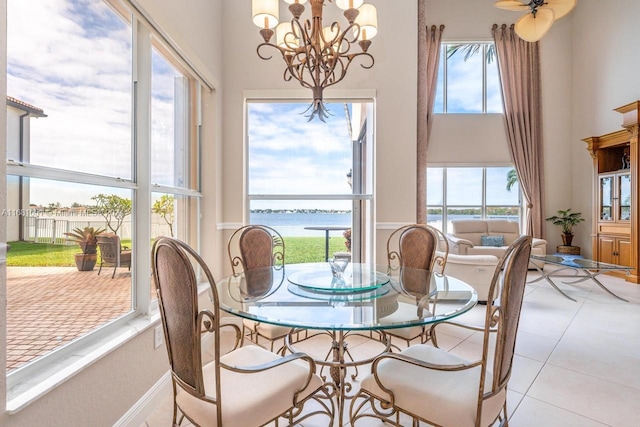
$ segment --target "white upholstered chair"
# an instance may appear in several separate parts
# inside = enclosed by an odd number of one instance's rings
[[[261,347],[253,345],[239,347],[223,355],[220,351],[220,331],[219,300],[214,280],[208,267],[197,253],[185,243],[169,237],[160,237],[154,241],[152,249],[152,272],[156,287],[170,366],[173,390],[173,426],[179,426],[185,417],[195,426],[261,426],[284,416],[291,426],[296,416],[298,422],[311,416],[328,416],[327,425],[333,425],[333,405],[322,379],[314,373],[316,365],[309,356],[297,353],[282,357]],[[195,265],[210,285],[213,306],[211,310],[199,310],[198,305],[198,281]],[[203,366],[202,360],[201,335],[208,332],[214,335],[214,359]],[[302,413],[304,402],[312,398],[319,409]]]
[[[478,301],[482,303],[487,301],[488,295],[495,269],[500,259],[493,255],[465,255],[449,254],[444,271],[444,274],[461,280],[473,287],[476,291],[478,295]]]
[[[400,427],[407,426],[406,422],[400,423],[399,413],[405,414],[413,419],[413,425],[417,426],[419,421],[438,426],[473,427],[490,426],[498,419],[507,426],[507,409],[506,405],[507,385],[510,377],[531,246],[531,236],[521,236],[511,245],[495,270],[490,295],[499,294],[494,303],[486,305],[485,324],[480,328],[469,327],[483,332],[482,355],[478,360],[468,360],[438,348],[436,335],[431,333],[433,344],[416,344],[399,353],[386,353],[376,358],[372,364],[372,374],[362,379],[360,392],[352,399],[350,410],[351,424],[356,426],[359,419],[371,417],[382,419],[389,424]],[[495,336],[495,343],[490,339]]]

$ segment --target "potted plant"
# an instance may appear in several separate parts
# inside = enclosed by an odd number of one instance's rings
[[[64,233],[68,238],[68,240],[77,243],[83,252],[75,254],[75,260],[76,266],[79,271],[92,271],[97,261],[97,236],[103,233],[106,229],[96,229],[93,227],[85,227],[83,228],[76,228],[71,232]]]
[[[558,210],[556,215],[546,218],[547,221],[551,221],[555,225],[561,226],[562,231],[562,236],[563,245],[567,246],[571,246],[572,240],[574,235],[573,232],[573,227],[584,220],[579,212],[571,212],[571,208],[564,210]]]

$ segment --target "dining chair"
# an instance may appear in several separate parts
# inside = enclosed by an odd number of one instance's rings
[[[173,391],[173,426],[179,426],[185,418],[195,426],[263,426],[285,416],[290,426],[297,423],[312,416],[323,415],[330,417],[328,425],[333,425],[334,406],[322,379],[315,373],[315,364],[312,358],[302,353],[295,353],[283,357],[256,345],[236,347],[226,354],[221,355],[220,303],[213,276],[202,258],[186,243],[167,237],[158,237],[152,245],[152,273],[156,288],[170,367]],[[204,279],[209,284],[212,304],[211,309],[198,309],[198,286]],[[202,334],[213,333],[213,360],[203,365],[202,356]],[[303,413],[303,405],[310,400],[314,400],[314,409]]]
[[[272,280],[266,280],[258,275],[278,273],[284,274],[284,263],[285,249],[283,237],[273,228],[263,225],[248,225],[235,230],[228,240],[227,249],[232,269],[234,275],[244,273],[248,292],[255,296],[268,291],[268,289],[263,289],[264,284],[271,284]],[[242,342],[247,337],[258,345],[260,337],[270,343],[270,350],[273,351],[275,343],[283,339],[290,332],[291,328],[257,322],[247,319],[243,319]]]
[[[98,276],[101,272],[103,265],[113,265],[112,279],[115,275],[116,269],[120,267],[128,267],[129,271],[131,270],[131,261],[132,251],[129,249],[122,246],[119,236],[114,233],[96,235],[98,247],[100,248],[100,264],[98,274]]]
[[[422,224],[413,224],[401,227],[393,231],[387,241],[387,255],[388,269],[392,271],[406,268],[405,272],[398,277],[404,278],[400,284],[402,293],[413,295],[418,303],[428,297],[423,290],[429,287],[425,280],[429,280],[432,272],[443,273],[448,255],[448,241],[441,231],[433,227]],[[420,338],[420,342],[424,344],[428,339],[427,328],[423,326],[415,326],[406,328],[390,329],[384,332],[387,336],[405,341],[407,346],[415,339]],[[388,317],[385,321],[392,322],[394,317]]]
[[[531,249],[531,236],[520,236],[509,248],[495,270],[490,292],[499,294],[493,304],[486,304],[485,322],[482,327],[461,326],[482,332],[482,352],[479,360],[468,360],[437,347],[437,341],[411,346],[399,353],[386,353],[373,360],[370,375],[362,380],[360,390],[352,401],[350,412],[352,426],[361,418],[374,417],[396,426],[407,426],[406,420],[400,421],[400,414],[409,415],[415,427],[421,421],[431,425],[464,427],[471,426],[492,426],[498,419],[503,426],[508,425],[506,400],[508,382],[511,375],[515,345]],[[372,406],[376,409],[372,412],[367,409]],[[431,328],[435,329],[442,324],[436,324]]]

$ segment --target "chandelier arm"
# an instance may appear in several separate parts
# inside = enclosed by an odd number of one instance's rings
[[[303,86],[311,88],[318,85],[319,81],[318,77],[315,71],[317,64],[313,64],[314,58],[307,54],[307,49],[300,47],[292,59],[292,64],[289,68],[295,69],[294,78],[300,82]],[[307,82],[305,78],[307,72],[313,84]]]
[[[368,69],[372,68],[375,62],[373,57],[371,54],[364,52],[352,53],[354,54],[341,55],[336,62],[340,64],[340,69],[338,73],[339,77],[335,77],[335,80],[331,81],[328,79],[332,76],[336,75],[335,65],[322,82],[322,86],[325,87],[331,86],[343,80],[353,60],[358,57],[363,56],[368,57],[371,61],[371,65],[364,64],[360,64],[362,68]],[[346,66],[345,63],[345,59],[346,61]]]
[[[269,60],[274,57],[273,56],[273,55],[269,56],[265,56],[260,53],[261,49],[267,46],[279,50],[284,54],[281,48],[271,43],[267,42],[262,42],[264,43],[259,44],[256,49],[258,57],[261,59],[265,60]]]

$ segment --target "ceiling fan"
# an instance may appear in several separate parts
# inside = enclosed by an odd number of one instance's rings
[[[567,14],[575,7],[577,0],[532,0],[528,1],[508,0],[500,0],[495,3],[496,7],[507,10],[514,11],[527,11],[516,21],[514,29],[517,35],[525,41],[532,42],[540,40],[551,27],[554,21],[561,18]]]

